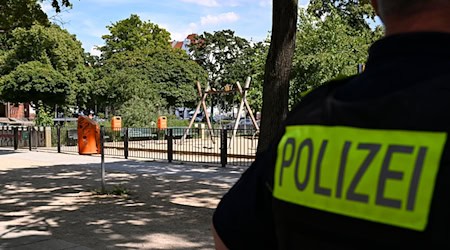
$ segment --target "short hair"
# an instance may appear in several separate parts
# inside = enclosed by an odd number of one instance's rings
[[[378,7],[380,16],[383,17],[395,15],[398,16],[405,16],[417,13],[418,12],[424,11],[431,8],[435,8],[440,6],[444,4],[449,5],[450,1],[448,0],[378,0]]]

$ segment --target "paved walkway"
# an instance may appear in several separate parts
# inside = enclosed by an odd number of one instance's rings
[[[213,245],[210,235],[210,217],[220,198],[239,177],[245,168],[231,168],[223,169],[218,167],[160,163],[106,158],[106,180],[108,191],[128,191],[128,196],[97,195],[92,191],[100,188],[100,158],[96,156],[84,156],[41,152],[15,151],[0,148],[0,249],[212,249]]]

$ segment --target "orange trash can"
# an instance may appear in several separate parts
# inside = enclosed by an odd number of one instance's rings
[[[122,118],[119,116],[113,116],[111,122],[111,127],[113,131],[120,131],[122,127]]]
[[[160,129],[167,129],[167,117],[165,116],[159,116],[158,119],[157,124],[157,128]]]
[[[98,124],[94,121],[85,116],[79,116],[77,121],[78,143],[78,150],[80,155],[96,154],[100,152],[100,129]]]

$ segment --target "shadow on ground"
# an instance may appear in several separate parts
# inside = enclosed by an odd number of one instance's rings
[[[149,164],[143,166],[142,162],[127,161],[107,164],[107,190],[130,191],[128,196],[97,195],[91,191],[100,189],[100,176],[99,165],[90,164],[46,166],[5,170],[0,172],[0,248],[26,249],[27,244],[46,240],[51,237],[95,249],[113,248],[118,249],[213,249],[210,227],[211,219],[214,208],[221,197],[242,172],[217,168],[195,167],[187,168],[181,165]]]

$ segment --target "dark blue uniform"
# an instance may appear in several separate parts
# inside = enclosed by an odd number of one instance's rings
[[[387,37],[377,42],[371,47],[365,72],[355,77],[326,84],[311,93],[289,115],[284,128],[266,153],[258,155],[254,163],[236,184],[223,198],[214,215],[213,222],[220,237],[230,249],[406,249],[411,248],[450,249],[450,188],[449,149],[447,138],[450,128],[450,34],[438,33],[411,33]]]

